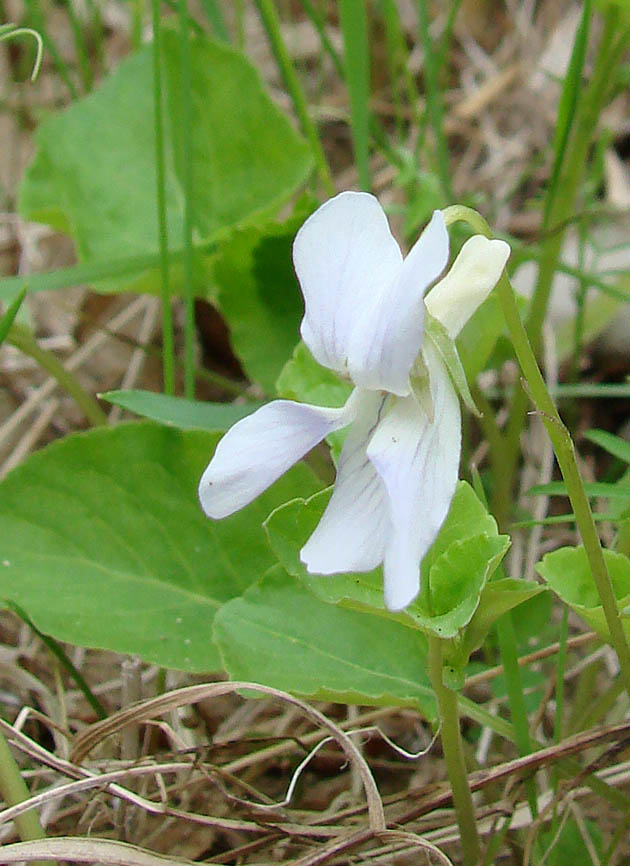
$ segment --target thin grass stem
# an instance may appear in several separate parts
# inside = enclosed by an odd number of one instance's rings
[[[282,35],[280,20],[277,10],[272,0],[256,0],[256,4],[272,48],[275,57],[293,104],[294,109],[303,132],[309,142],[318,175],[327,195],[333,195],[335,191],[334,183],[316,126],[309,113],[306,97],[289,52]]]
[[[424,51],[424,80],[427,109],[434,137],[437,170],[445,199],[449,202],[453,200],[450,165],[448,146],[444,132],[442,99],[439,84],[437,63],[429,28],[429,22],[427,4],[426,0],[418,0],[417,5],[421,43]]]
[[[52,353],[41,348],[35,339],[26,328],[14,322],[6,339],[11,344],[30,357],[43,369],[56,379],[58,383],[75,401],[85,416],[93,426],[99,426],[107,423],[107,417],[99,405],[96,399],[84,389],[77,380]]]
[[[497,620],[496,628],[511,716],[515,734],[517,748],[520,756],[530,755],[532,749],[520,667],[518,661],[518,652],[514,625],[511,610]],[[532,816],[536,818],[538,813],[536,787],[533,779],[528,779],[526,785],[528,802]]]
[[[344,40],[344,65],[346,86],[348,90],[350,105],[351,130],[360,187],[368,192],[371,188],[369,157],[370,102],[370,64],[368,26],[366,4],[361,0],[339,0],[339,10],[340,24]]]
[[[165,170],[162,94],[160,0],[152,0],[153,47],[152,70],[154,121],[157,222],[161,295],[162,302],[163,382],[164,392],[172,396],[175,392],[175,370],[174,333],[171,300],[167,216],[166,209]]]
[[[58,73],[68,89],[72,100],[78,99],[79,94],[72,78],[70,70],[63,57],[58,50],[54,41],[51,37],[46,26],[45,18],[41,12],[36,0],[25,0],[29,23],[32,28],[39,33],[46,51],[52,59]]]
[[[184,260],[184,294],[185,314],[184,337],[184,395],[190,399],[194,398],[195,386],[195,325],[193,269],[193,160],[192,135],[192,108],[191,101],[192,79],[190,48],[189,18],[187,0],[179,0],[181,101],[182,109],[182,162],[184,205],[183,234]]]
[[[107,719],[107,714],[102,704],[90,689],[85,679],[56,640],[38,629],[22,608],[14,602],[8,600],[6,604],[40,639],[67,672],[92,708],[99,719]]]

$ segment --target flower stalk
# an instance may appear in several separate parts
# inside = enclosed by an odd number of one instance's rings
[[[618,657],[622,676],[627,691],[630,696],[630,652],[619,613],[612,583],[589,502],[579,470],[573,441],[558,412],[540,371],[529,339],[520,317],[513,288],[505,271],[496,285],[512,344],[527,385],[528,394],[540,414],[551,441],[566,487],[599,596],[610,634],[610,641]],[[458,220],[466,221],[474,230],[491,237],[492,233],[486,221],[475,210],[457,205],[444,210],[445,223],[449,225]]]
[[[442,747],[449,780],[451,786],[455,810],[460,833],[464,866],[476,866],[480,861],[481,850],[476,824],[471,792],[469,786],[459,722],[457,694],[443,683],[442,640],[436,636],[430,636],[428,660],[429,664],[429,676],[437,699]]]

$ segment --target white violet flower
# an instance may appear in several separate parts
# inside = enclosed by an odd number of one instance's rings
[[[235,424],[222,439],[198,486],[201,505],[208,516],[222,519],[248,504],[330,433],[351,424],[339,460],[333,494],[319,523],[299,556],[310,573],[323,575],[369,571],[383,563],[386,606],[393,611],[406,608],[419,592],[420,563],[446,517],[457,482],[461,442],[460,403],[443,359],[429,339],[423,343],[425,309],[436,318],[453,340],[497,282],[511,250],[505,242],[476,235],[466,242],[449,272],[423,300],[425,292],[444,270],[449,256],[449,240],[442,212],[437,211],[404,260],[377,198],[365,193],[344,192],[329,200],[308,218],[296,235],[292,256],[306,305],[300,333],[317,362],[351,379],[355,387],[343,408],[326,408],[284,400],[273,401]]]

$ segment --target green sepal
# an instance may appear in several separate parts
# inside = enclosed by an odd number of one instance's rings
[[[476,405],[469,388],[467,378],[454,341],[444,326],[436,318],[431,316],[427,310],[425,321],[425,337],[430,340],[438,352],[444,363],[455,387],[468,409],[477,417],[482,417]]]

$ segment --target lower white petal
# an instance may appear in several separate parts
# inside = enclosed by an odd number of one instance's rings
[[[402,610],[413,600],[419,591],[420,562],[435,538],[448,512],[457,481],[461,442],[461,419],[458,399],[445,366],[433,348],[427,345],[422,353],[428,367],[434,414],[432,421],[413,395],[397,400],[393,408],[380,423],[370,442],[367,453],[383,481],[388,495],[392,527],[384,557],[385,603],[390,610]]]
[[[382,562],[387,537],[389,533],[389,510],[382,481],[366,454],[366,447],[383,411],[388,396],[380,392],[357,392],[357,416],[347,436],[340,456],[336,480],[332,496],[318,526],[300,553],[301,559],[311,574],[331,574],[370,571]]]
[[[344,408],[325,408],[283,400],[271,402],[235,424],[222,438],[210,463],[203,474],[199,486],[199,500],[207,516],[217,519],[228,516],[251,502],[328,434],[347,425],[354,418],[355,402],[351,396]]]

